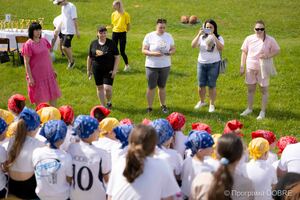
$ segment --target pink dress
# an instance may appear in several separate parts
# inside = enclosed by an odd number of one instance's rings
[[[51,47],[50,43],[45,39],[41,38],[39,42],[35,42],[30,39],[23,45],[22,54],[24,56],[28,56],[30,59],[29,65],[31,70],[32,76],[35,82],[35,86],[28,86],[28,93],[31,103],[36,103],[47,102],[50,100],[54,100],[60,97],[61,93],[56,80],[54,71],[52,66],[52,62],[49,54],[49,50]],[[26,78],[28,84],[29,78],[26,72]]]

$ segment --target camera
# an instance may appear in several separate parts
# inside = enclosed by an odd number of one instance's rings
[[[210,34],[211,33],[211,29],[203,28],[204,33],[206,34]]]

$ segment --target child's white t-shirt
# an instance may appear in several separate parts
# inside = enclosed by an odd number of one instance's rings
[[[62,19],[61,28],[61,33],[67,35],[67,34],[74,35],[76,32],[74,22],[73,20],[77,18],[77,12],[76,8],[74,4],[70,2],[69,1],[66,5],[62,6],[61,11],[61,21]]]
[[[175,134],[175,140],[173,148],[183,157],[181,158],[184,158],[185,148],[186,150],[185,142],[187,138],[188,137],[181,132],[183,131],[175,131],[174,136]]]
[[[6,163],[4,162],[7,161],[7,153],[4,147],[0,146],[0,164]],[[2,170],[1,168],[0,170],[0,191],[6,186],[7,180],[5,175],[3,171]]]
[[[69,146],[68,152],[71,154],[72,158],[74,176],[73,183],[71,189],[71,200],[105,200],[106,198],[103,176],[107,174],[111,171],[111,159],[109,155],[105,150],[98,148],[92,144],[89,144],[82,141],[78,143],[74,143]]]
[[[67,151],[69,147],[69,145],[76,142],[76,136],[72,135],[73,131],[73,127],[70,125],[68,125],[67,130],[66,136],[63,143],[60,147],[61,150]]]
[[[286,147],[282,153],[280,161],[278,165],[279,168],[284,171],[298,173],[300,174],[300,153],[299,155],[300,149],[300,144],[299,142],[295,144],[290,144],[286,146]]]
[[[112,151],[112,149],[120,148],[122,144],[117,141],[111,139],[107,137],[103,137],[101,138],[100,138],[96,141],[93,142],[93,146],[94,145],[99,148],[106,150],[110,155]]]
[[[150,157],[146,157],[144,162],[144,166],[143,173],[135,179],[133,183],[129,183],[123,175],[123,172],[125,168],[126,162],[125,158],[120,159],[118,163],[118,167],[114,167],[111,174],[109,181],[107,190],[107,194],[113,198],[111,199],[126,200],[132,199],[137,200],[160,200],[167,197],[172,196],[181,191],[178,185],[172,172],[165,161],[161,159],[157,158]]]
[[[246,167],[247,177],[252,181],[255,192],[255,200],[272,200],[272,184],[276,184],[277,182],[277,177],[276,172],[273,166],[269,164],[266,160],[249,160],[251,161],[247,163]]]
[[[112,169],[114,166],[114,164],[115,166],[117,162],[118,164],[119,159],[125,157],[127,153],[128,149],[128,146],[124,147],[123,149],[119,147],[120,148],[113,148],[111,152],[111,159]]]
[[[180,175],[181,173],[183,162],[183,160],[180,155],[176,150],[170,149],[163,147],[162,146],[162,150],[170,156],[169,160],[168,160],[171,167],[175,174],[176,175]]]
[[[210,172],[214,171],[214,167],[212,166],[204,160],[203,162],[192,157],[188,157],[184,160],[183,164],[181,176],[182,184],[181,189],[183,194],[188,197],[190,196],[192,182],[195,177],[199,174],[203,172]]]
[[[269,151],[268,155],[267,162],[272,165],[272,164],[278,160],[278,156],[274,153],[270,151]]]
[[[45,147],[37,148],[33,151],[32,160],[35,170],[35,177],[37,182],[37,186],[35,191],[39,198],[45,200],[65,200],[69,198],[70,192],[70,184],[67,182],[66,177],[72,177],[72,160],[70,155],[63,151],[58,149],[52,149],[47,146]]]

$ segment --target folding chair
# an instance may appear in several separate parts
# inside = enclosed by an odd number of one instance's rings
[[[13,48],[12,50],[10,47],[10,42],[9,38],[0,38],[0,45],[6,45],[6,47],[0,48],[0,51],[4,52],[8,52],[7,53],[11,58],[12,56],[13,62],[13,66],[15,62],[14,53],[17,49]]]
[[[18,45],[23,44],[30,38],[26,36],[17,36],[15,37],[16,39],[16,44],[17,50],[16,48],[18,55],[18,64],[22,64],[21,58],[22,56],[21,57],[22,48],[20,48],[20,46]]]

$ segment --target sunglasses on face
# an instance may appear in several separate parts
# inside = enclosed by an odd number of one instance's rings
[[[266,29],[264,28],[255,28],[256,31],[264,31]]]

